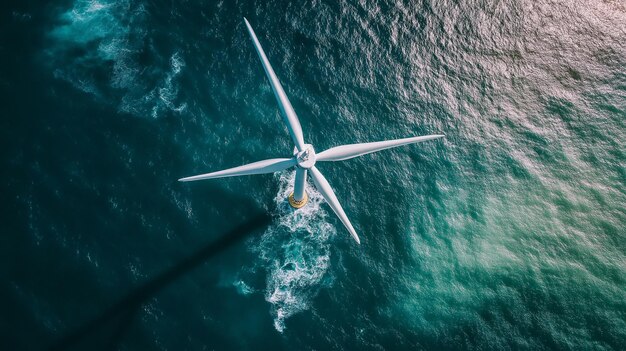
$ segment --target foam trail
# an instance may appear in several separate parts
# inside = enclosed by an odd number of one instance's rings
[[[165,108],[177,112],[183,112],[186,108],[186,103],[182,103],[176,107],[174,101],[178,96],[179,87],[175,81],[176,77],[181,73],[182,69],[185,65],[185,62],[179,52],[175,52],[170,59],[170,71],[166,76],[164,81],[161,87],[157,88],[159,99],[152,110],[152,117],[156,119],[159,115],[159,110]]]
[[[262,268],[267,272],[265,294],[266,301],[271,302],[275,328],[280,332],[284,331],[286,319],[295,314],[309,308],[311,301],[317,294],[320,288],[331,286],[332,278],[329,273],[330,255],[330,239],[336,232],[335,228],[325,220],[328,213],[320,207],[324,200],[321,195],[310,185],[307,189],[309,197],[309,202],[304,208],[297,210],[292,209],[288,204],[287,199],[292,190],[295,172],[291,171],[277,173],[280,188],[275,200],[278,210],[277,223],[269,227],[267,231],[263,234],[259,243],[251,249],[261,258],[256,268]]]
[[[54,70],[54,77],[67,81],[75,87],[105,102],[117,105],[119,111],[139,116],[150,116],[157,118],[168,112],[179,114],[186,112],[187,104],[179,95],[180,77],[186,64],[181,52],[174,52],[169,59],[169,66],[164,64],[151,66],[151,69],[143,69],[140,57],[145,54],[146,44],[151,40],[149,28],[149,13],[142,2],[130,0],[75,0],[69,9],[60,15],[58,25],[52,28],[48,34],[50,38],[46,61]],[[166,55],[149,46],[149,54],[155,57]]]

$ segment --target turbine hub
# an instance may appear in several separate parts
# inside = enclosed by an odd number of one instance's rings
[[[297,160],[298,167],[308,169],[314,166],[316,161],[316,155],[313,146],[309,144],[305,144],[304,150],[298,152],[297,147],[294,151],[294,156],[296,156]]]

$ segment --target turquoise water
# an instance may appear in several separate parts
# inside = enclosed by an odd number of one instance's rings
[[[626,8],[620,1],[364,1],[252,2],[101,0],[5,3],[0,23],[3,231],[0,257],[1,349],[39,349],[57,345],[77,349],[557,349],[620,350],[626,345],[626,40]],[[318,193],[309,186],[311,201],[304,210],[292,211],[287,203],[293,172],[182,184],[178,178],[292,153],[293,146],[244,25],[243,15],[251,22],[301,121],[305,137],[319,151],[341,144],[444,133],[447,138],[334,163],[320,164],[363,242],[357,246]],[[202,264],[171,270],[167,279],[156,277],[259,213],[270,213],[271,221],[203,256]]]

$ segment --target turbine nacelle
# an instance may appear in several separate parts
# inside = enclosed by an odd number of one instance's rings
[[[295,146],[293,156],[289,158],[277,158],[264,160],[220,171],[179,179],[179,181],[187,181],[257,174],[273,173],[295,167],[296,171],[294,190],[289,197],[289,202],[292,207],[297,209],[306,205],[308,198],[306,192],[307,176],[310,175],[315,186],[358,244],[361,243],[359,238],[327,180],[315,166],[317,161],[329,162],[345,160],[371,153],[399,146],[418,143],[443,137],[443,135],[430,135],[366,143],[342,145],[331,148],[317,154],[311,144],[305,144],[302,130],[299,120],[263,50],[249,22],[244,18],[245,23],[279,105],[283,117]]]
[[[297,162],[297,166],[304,169],[309,169],[315,165],[317,158],[314,148],[311,144],[304,144],[304,150],[298,151],[296,147],[294,150],[294,156]]]

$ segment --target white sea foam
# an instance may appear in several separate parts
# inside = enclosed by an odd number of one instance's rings
[[[175,104],[175,100],[178,96],[179,87],[176,83],[176,77],[181,73],[182,69],[185,65],[185,62],[179,52],[175,52],[170,59],[170,70],[167,74],[162,85],[155,90],[158,92],[159,102],[152,108],[152,115],[154,118],[158,117],[159,110],[166,108],[179,113],[186,109],[186,103],[182,103],[178,105]]]
[[[170,111],[180,113],[186,110],[187,104],[179,98],[179,77],[182,73],[185,62],[180,52],[175,52],[171,55],[168,66],[146,70],[141,68],[139,58],[144,50],[154,50],[152,46],[146,49],[146,41],[149,40],[145,24],[148,14],[142,3],[130,0],[76,0],[69,9],[60,16],[60,24],[51,30],[49,34],[52,40],[47,51],[49,64],[54,68],[54,77],[68,81],[76,88],[117,106],[120,111],[140,116],[159,117],[163,112]],[[151,52],[150,55],[157,57],[166,53]],[[78,57],[75,52],[82,52]]]
[[[277,220],[262,236],[259,242],[255,243],[252,251],[258,255],[259,260],[255,269],[266,271],[265,299],[273,305],[271,311],[274,317],[274,326],[281,333],[285,328],[285,320],[294,314],[307,310],[320,288],[330,286],[332,279],[329,273],[330,257],[330,240],[336,232],[335,228],[326,221],[327,212],[319,206],[324,202],[321,195],[309,184],[307,190],[309,202],[303,209],[295,210],[289,206],[287,199],[292,190],[295,172],[289,171],[276,174],[280,185],[279,191],[275,198],[277,210]]]

